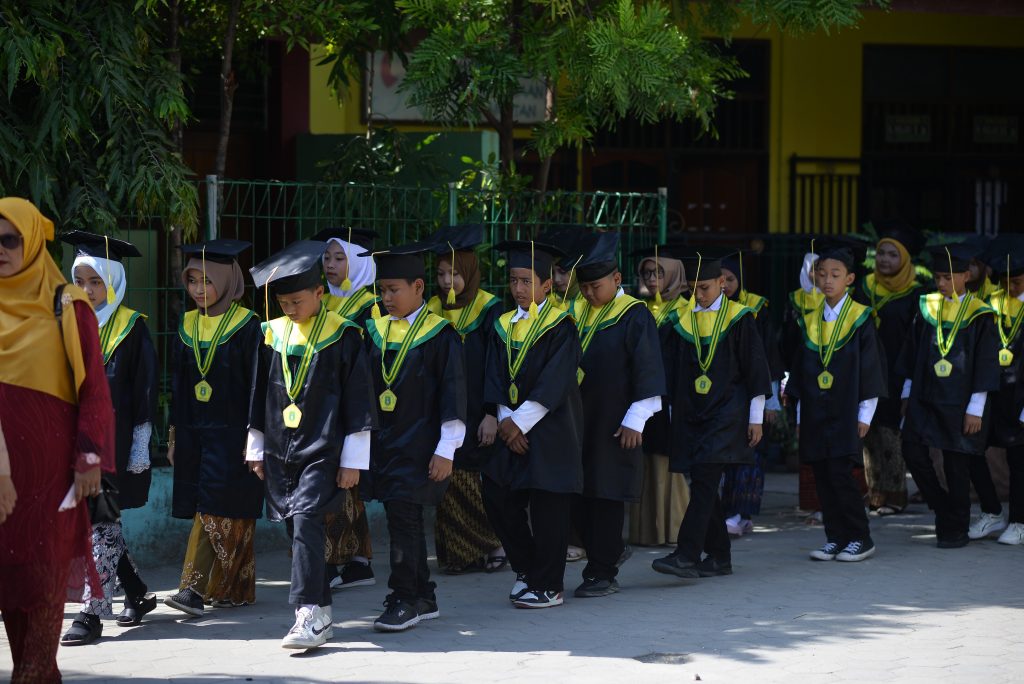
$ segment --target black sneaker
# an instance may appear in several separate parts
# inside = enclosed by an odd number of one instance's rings
[[[514,601],[515,608],[532,609],[538,609],[558,606],[563,604],[563,597],[562,592],[537,590],[529,590]]]
[[[133,599],[126,597],[124,607],[121,613],[116,617],[116,624],[123,627],[134,626],[140,624],[143,617],[156,608],[157,602],[156,596],[151,593],[139,599]]]
[[[436,596],[428,598],[422,597],[417,599],[414,606],[420,620],[430,620],[439,618],[440,614],[436,598]]]
[[[731,575],[733,572],[731,564],[731,560],[725,561],[720,561],[713,556],[709,556],[696,565],[700,577],[710,577]]]
[[[171,596],[165,597],[164,604],[190,615],[198,617],[204,615],[204,605],[202,596],[190,588],[185,588]]]
[[[616,562],[614,567],[621,567],[624,563],[630,559],[633,554],[633,548],[627,543],[624,547],[622,552]]]
[[[397,632],[410,629],[420,622],[421,618],[413,604],[399,599],[393,594],[389,594],[384,602],[385,610],[381,616],[374,622],[374,629],[383,632]]]
[[[73,621],[69,629],[61,638],[60,643],[65,646],[71,646],[86,645],[94,642],[102,635],[102,625],[98,616],[93,615],[80,612]]]
[[[362,586],[369,586],[375,584],[375,577],[370,563],[364,563],[353,560],[344,565],[339,576],[332,579],[330,584],[331,590],[336,590],[353,587]]]
[[[858,562],[871,557],[875,553],[876,548],[872,540],[856,540],[849,542],[843,550],[836,555],[835,560],[843,562]]]
[[[939,538],[937,541],[937,548],[944,549],[948,549],[961,548],[965,547],[969,544],[970,540],[967,534],[961,534],[956,536]]]
[[[664,574],[669,574],[684,579],[696,579],[700,577],[696,562],[686,561],[676,554],[671,554],[665,557],[656,559],[652,562],[652,568],[657,572]]]
[[[529,589],[525,573],[517,573],[515,582],[509,595],[509,601],[514,602],[526,593]]]
[[[837,542],[828,542],[819,549],[810,552],[809,556],[812,560],[825,561],[830,561],[835,559],[840,550],[840,546]]]
[[[574,592],[575,597],[580,598],[603,597],[615,593],[619,591],[619,585],[615,579],[608,580],[606,579],[584,578],[583,582]]]

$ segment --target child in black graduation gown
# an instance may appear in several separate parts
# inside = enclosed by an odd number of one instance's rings
[[[886,395],[885,364],[869,308],[855,302],[848,291],[854,280],[855,255],[851,248],[839,242],[822,248],[815,266],[815,279],[824,296],[823,304],[798,319],[804,345],[794,354],[787,393],[797,401],[800,461],[812,465],[827,542],[809,555],[813,560],[855,562],[869,558],[875,552],[862,497],[853,477],[853,466],[861,459],[862,441],[870,426],[879,398]]]
[[[578,598],[601,597],[618,591],[617,572],[628,553],[622,539],[626,502],[639,502],[643,476],[643,430],[648,419],[662,409],[661,398],[666,392],[657,327],[644,302],[623,293],[616,257],[619,240],[617,232],[590,235],[582,246],[577,272],[585,304],[579,307],[577,325],[581,340],[580,384],[585,428],[583,444],[584,494],[575,504],[574,516],[588,555],[583,580],[573,594]]]
[[[731,547],[718,489],[726,464],[753,463],[753,449],[761,439],[764,403],[771,390],[768,363],[752,310],[726,298],[720,261],[699,256],[683,259],[694,299],[691,306],[674,312],[671,325],[662,329],[662,349],[667,381],[667,399],[671,410],[672,438],[669,468],[675,472],[691,473],[691,499],[678,532],[676,551],[651,563],[655,571],[688,579],[732,574]]]
[[[390,543],[391,572],[388,583],[392,593],[385,598],[385,611],[373,624],[378,631],[394,632],[409,629],[421,621],[439,617],[439,610],[428,567],[422,508],[440,503],[448,483],[455,451],[462,445],[466,431],[466,380],[460,336],[448,321],[428,311],[424,302],[425,266],[421,253],[432,245],[417,243],[374,254],[382,303],[388,312],[366,323],[374,392],[380,407],[381,430],[373,435],[370,470],[362,496],[384,502]]]
[[[295,623],[281,642],[283,648],[300,649],[317,648],[333,636],[330,582],[324,565],[325,514],[338,511],[349,488],[357,484],[369,461],[370,432],[376,421],[368,366],[359,328],[323,306],[320,261],[324,248],[322,242],[298,241],[252,269],[255,284],[266,289],[265,297],[272,295],[285,315],[263,324],[264,344],[259,348],[251,406],[246,458],[255,473],[265,480],[269,514],[275,520],[289,518],[293,523],[290,603],[295,606]]]
[[[528,241],[507,241],[496,246],[508,254],[510,289],[518,308],[499,316],[489,342],[484,401],[498,405],[500,445],[483,466],[483,497],[488,516],[504,547],[517,577],[508,598],[519,608],[544,608],[561,605],[572,497],[582,491],[582,464],[583,414],[577,375],[581,355],[579,339],[571,316],[545,299],[551,287],[551,266],[556,247]]]
[[[955,244],[930,249],[938,291],[920,297],[918,314],[897,362],[897,370],[905,379],[903,397],[907,400],[903,434],[903,452],[908,468],[927,503],[935,512],[936,537],[938,548],[957,548],[967,545],[970,520],[970,458],[985,453],[992,413],[987,394],[1000,389],[999,342],[992,309],[965,290],[970,261],[977,252],[968,244]],[[928,451],[929,446],[942,450],[947,489],[940,485]]]

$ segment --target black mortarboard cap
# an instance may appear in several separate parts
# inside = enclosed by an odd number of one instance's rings
[[[324,242],[334,238],[357,245],[368,250],[372,250],[374,246],[374,240],[380,236],[376,231],[370,229],[350,227],[333,227],[322,230],[313,236],[312,240]]]
[[[250,247],[251,243],[245,241],[230,239],[217,239],[199,243],[181,245],[180,249],[183,255],[192,256],[199,258],[205,257],[205,259],[221,263],[229,264],[237,259],[238,255]]]
[[[931,258],[933,272],[942,273],[951,273],[950,268],[954,274],[969,271],[971,261],[982,256],[983,247],[973,241],[941,244],[929,247],[928,252]]]
[[[409,243],[393,247],[386,251],[362,253],[358,256],[373,256],[376,266],[376,276],[377,280],[394,279],[403,279],[407,280],[426,279],[426,269],[423,254],[433,248],[433,242],[428,240]]]
[[[318,241],[300,240],[291,244],[250,269],[256,287],[269,287],[270,293],[277,295],[288,294],[315,287],[322,283],[321,277],[322,273],[321,260],[327,245]]]
[[[1006,277],[1008,269],[1010,278],[1024,274],[1024,235],[1018,234],[1003,234],[993,239],[984,256],[986,262],[992,269],[992,275],[993,279]]]
[[[912,258],[920,254],[925,244],[925,239],[922,233],[908,223],[899,219],[891,218],[872,222],[879,240],[886,239],[898,242],[905,248]]]
[[[561,251],[561,258],[554,261],[558,266],[566,271],[572,270],[583,258],[587,241],[592,233],[586,226],[578,225],[550,227],[537,236],[537,242],[554,246]]]
[[[539,241],[521,240],[506,240],[495,246],[496,251],[506,252],[508,259],[507,267],[531,269],[543,280],[550,278],[552,263],[557,259],[565,256],[565,252],[556,246]]]
[[[696,282],[720,278],[722,274],[721,256],[712,250],[695,250],[691,248],[690,252],[679,257],[684,264],[687,279],[691,282]]]
[[[867,253],[868,245],[864,240],[843,236],[821,238],[815,241],[814,250],[818,258],[818,263],[826,259],[832,259],[842,262],[849,271],[854,271],[857,265],[863,263]]]
[[[450,253],[453,249],[457,251],[470,251],[484,241],[484,224],[464,224],[442,227],[427,240],[431,243],[431,250],[439,254]]]
[[[132,243],[111,237],[78,230],[73,230],[60,235],[60,240],[73,246],[76,254],[108,259],[119,262],[124,258],[142,256],[140,251]]]
[[[580,247],[583,257],[576,266],[577,279],[581,283],[591,282],[607,276],[614,272],[618,267],[617,254],[620,238],[617,232],[589,233],[585,240],[581,241]]]

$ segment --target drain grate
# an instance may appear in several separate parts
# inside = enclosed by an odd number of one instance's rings
[[[665,653],[654,652],[634,657],[634,659],[642,663],[655,664],[685,664],[689,659],[689,654],[681,653]]]

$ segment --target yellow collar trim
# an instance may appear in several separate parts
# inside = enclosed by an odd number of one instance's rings
[[[694,343],[695,338],[689,304],[675,309],[673,319],[674,330],[690,343]],[[734,324],[746,314],[754,315],[753,310],[736,302],[723,297],[723,306],[727,307],[725,323],[720,334],[720,338],[725,336]],[[719,314],[719,310],[709,311],[697,312],[696,317],[701,344],[711,344],[711,336],[716,318]]]
[[[385,349],[385,335],[387,335],[386,349],[395,350],[399,349],[412,326],[404,319],[391,321],[389,316],[385,315],[378,319],[371,319],[366,322],[366,327],[375,345],[380,349]],[[445,326],[449,325],[448,321],[431,312],[425,308],[417,315],[427,317],[420,328],[409,349],[419,346],[436,336]]]
[[[439,297],[435,295],[427,302],[427,310],[435,315],[443,318],[453,325],[460,334],[464,336],[479,327],[483,320],[483,314],[499,302],[498,298],[492,294],[482,290],[478,290],[476,296],[469,306],[458,309],[444,309]]]
[[[227,315],[227,313],[216,316],[200,316],[198,308],[194,309],[183,314],[179,329],[179,338],[191,349],[195,343],[190,332],[195,329],[195,318],[199,315],[199,342],[200,348],[208,348],[223,316]],[[237,307],[218,344],[222,345],[228,341],[230,337],[245,325],[249,319],[256,317],[255,311],[242,307]]]
[[[301,356],[313,327],[315,316],[302,323],[293,325],[289,339],[285,340],[284,335],[289,319],[283,316],[262,324],[262,329],[264,333],[264,343],[279,353],[295,356]],[[356,324],[340,316],[332,311],[328,311],[326,319],[313,353],[319,352],[340,339],[345,329],[350,327],[359,330]]]
[[[629,295],[622,294],[612,300],[610,308],[600,320],[602,307],[591,307],[583,299],[583,307],[573,309],[580,316],[584,317],[585,321],[577,318],[577,327],[581,335],[585,334],[597,323],[598,331],[612,326],[617,323],[626,312],[635,305],[643,305],[642,301]]]
[[[330,294],[326,294],[323,298],[324,303],[328,310],[348,319],[352,319],[356,318],[366,309],[378,300],[369,289],[364,287],[358,290],[354,293],[346,297],[337,296]]]
[[[510,329],[512,346],[516,348],[523,343],[530,327],[528,323],[514,326],[511,321],[519,309],[514,309],[501,315],[495,322],[495,327],[504,344],[508,338]],[[540,326],[536,339],[538,339],[569,315],[566,311],[561,310],[556,306],[546,305],[539,310]]]
[[[944,328],[952,329],[960,303],[947,302],[943,306],[944,296],[940,293],[935,292],[921,296],[919,305],[922,316],[933,328],[938,324],[940,307],[942,312],[942,324]],[[971,323],[979,315],[994,313],[994,310],[975,296],[972,296],[959,328],[962,329]]]
[[[806,313],[797,320],[803,334],[805,346],[815,352],[819,351],[819,340],[831,340],[837,321],[823,321],[823,306],[818,309]],[[854,332],[870,318],[873,309],[850,299],[850,308],[840,330],[833,351],[839,350],[852,339]]]
[[[115,350],[130,332],[138,320],[146,320],[146,316],[125,306],[119,306],[114,314],[100,330],[100,339],[104,340],[106,330],[110,329],[110,334],[102,350],[105,365],[107,363]]]

